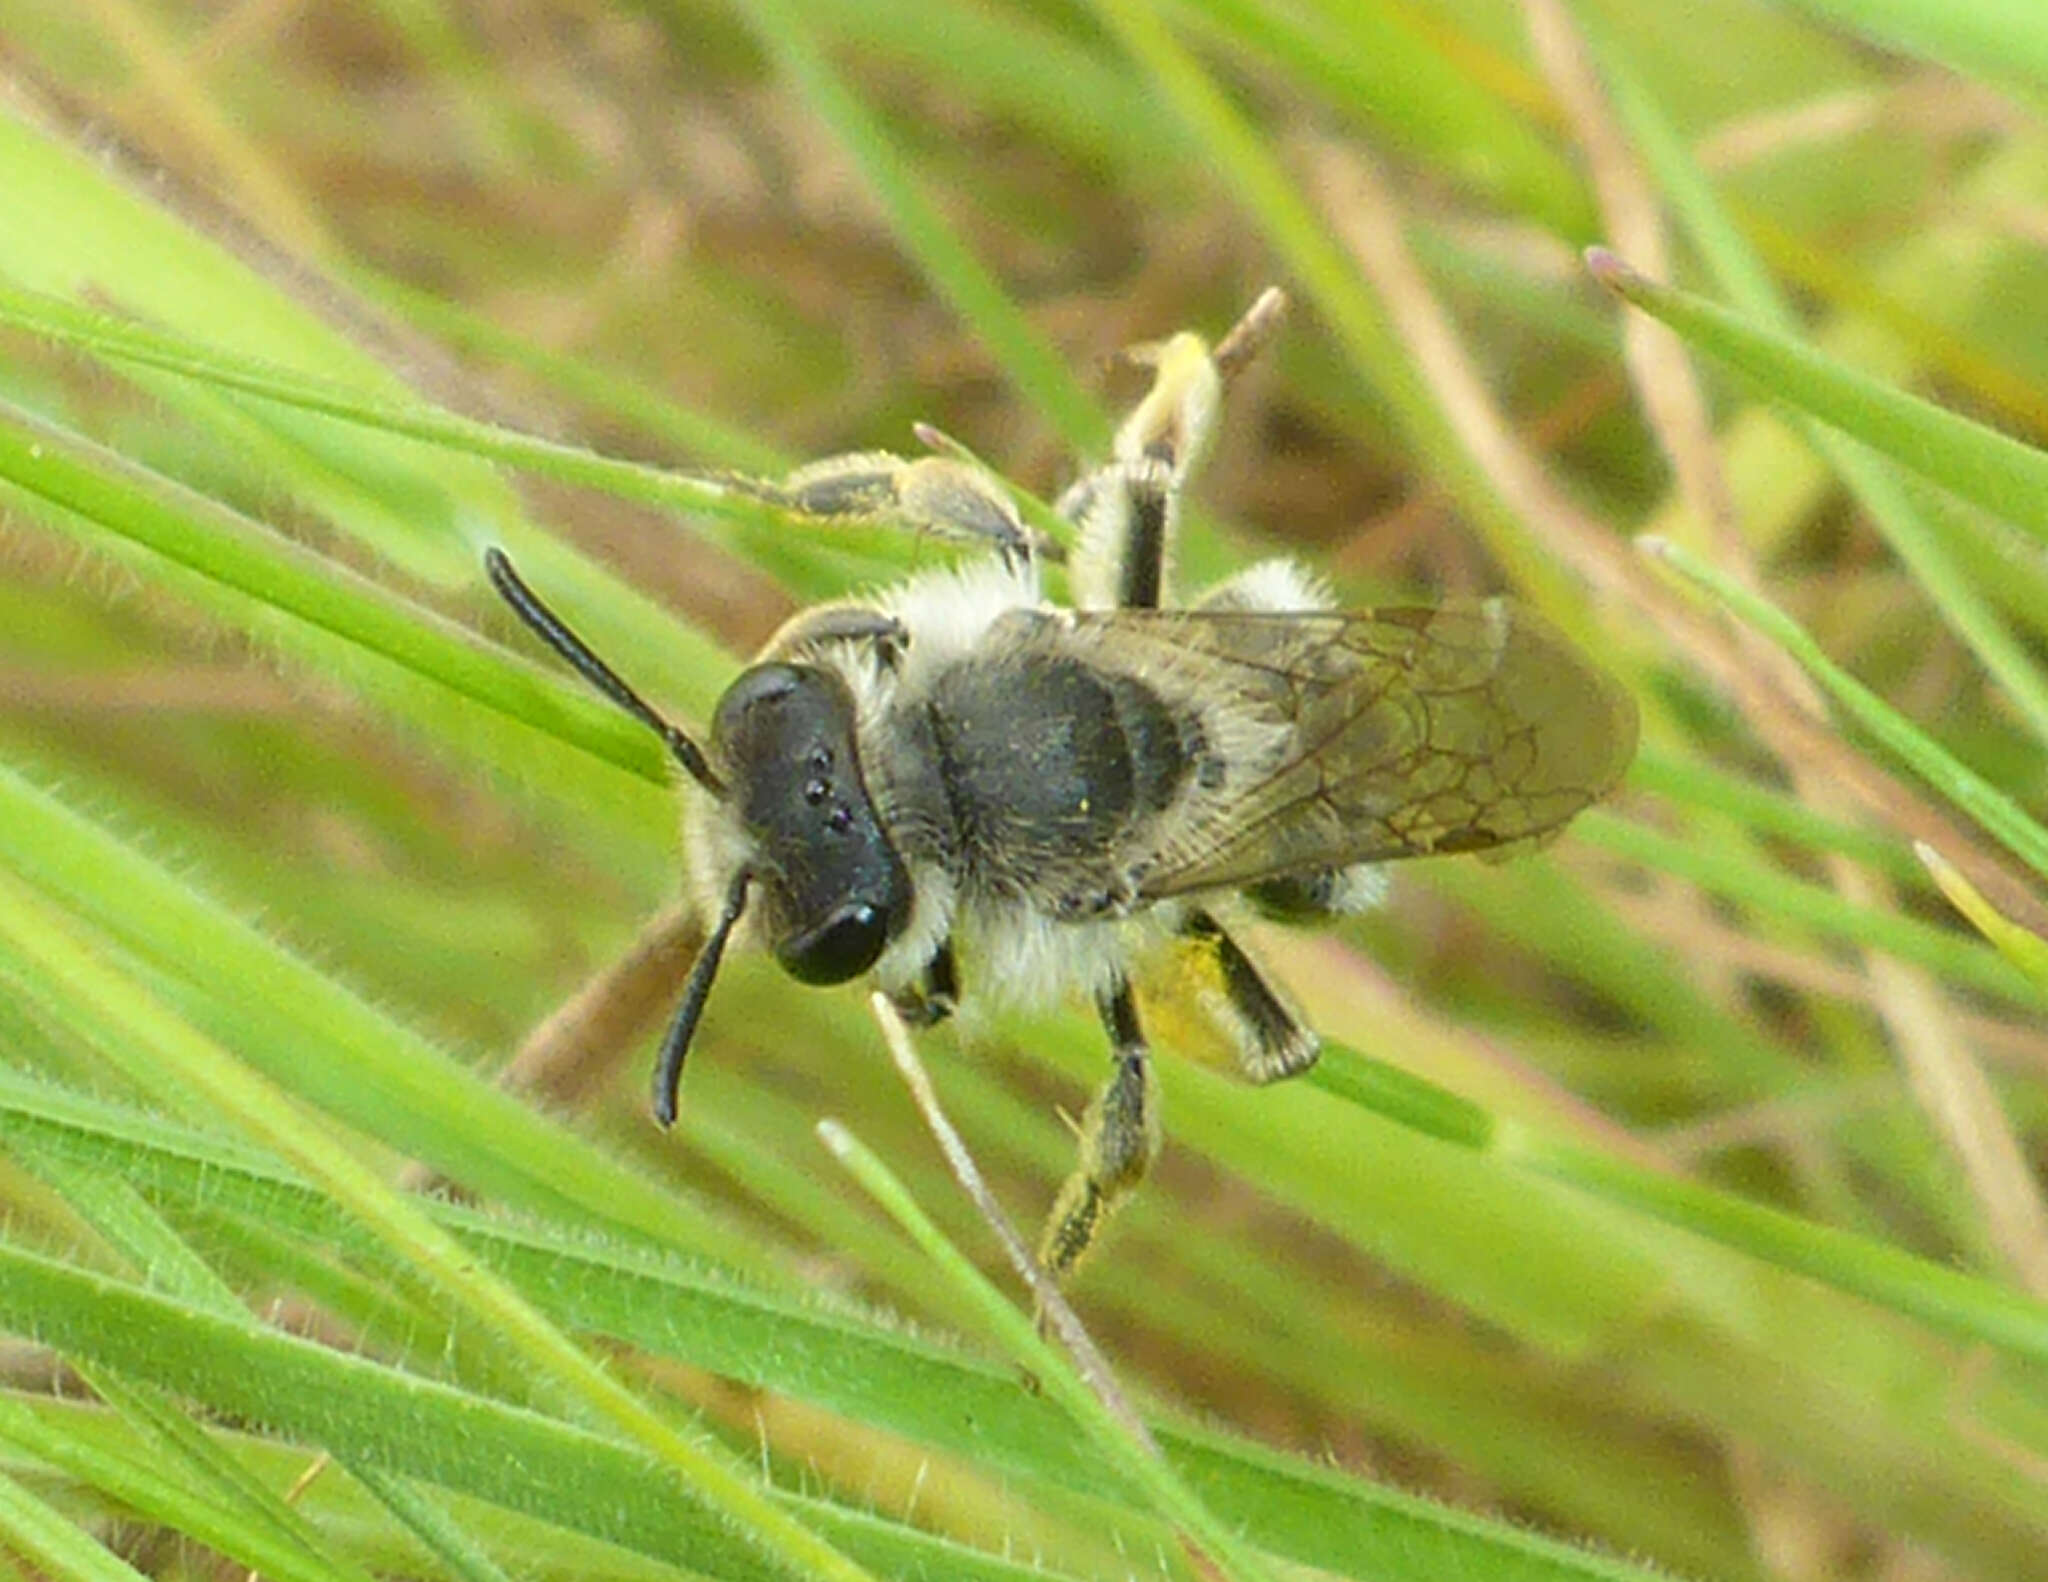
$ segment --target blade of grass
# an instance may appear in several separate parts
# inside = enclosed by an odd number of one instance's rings
[[[15,880],[0,882],[0,935],[37,977],[36,998],[68,994],[101,1008],[133,1041],[122,1052],[143,1080],[180,1084],[292,1161],[376,1234],[407,1269],[533,1370],[536,1383],[578,1415],[603,1424],[647,1455],[692,1502],[727,1524],[753,1549],[789,1575],[866,1582],[867,1573],[777,1508],[722,1455],[681,1435],[595,1363],[504,1283],[480,1270],[459,1244],[299,1113],[280,1091],[170,1013],[139,985],[114,972],[72,926]]]
[[[1821,815],[1780,791],[1766,788],[1694,758],[1681,758],[1655,742],[1642,744],[1627,779],[1630,787],[1667,798],[1675,803],[1728,816],[1753,833],[1787,840],[1813,851],[1849,856],[1896,879],[1910,881],[1923,877],[1905,845],[1896,839]]]
[[[1532,1173],[1579,1188],[1607,1202],[1621,1204],[1898,1312],[1911,1315],[1958,1337],[1987,1342],[2015,1355],[2048,1361],[2048,1307],[2023,1296],[1871,1240],[1685,1181],[1644,1171],[1593,1151],[1538,1137],[1508,1122],[1496,1129],[1495,1150]]]
[[[297,1438],[639,1550],[681,1566],[754,1579],[772,1574],[728,1531],[693,1518],[691,1503],[678,1500],[671,1472],[638,1450],[597,1434],[246,1323],[229,1320],[0,1244],[0,1307],[10,1328],[139,1379],[150,1380]],[[151,1473],[120,1456],[103,1469],[80,1465],[81,1474],[114,1486]],[[65,1436],[37,1448],[55,1460],[75,1442]]]
[[[911,1330],[803,1296],[752,1288],[724,1273],[592,1239],[573,1225],[518,1224],[442,1202],[423,1207],[489,1268],[516,1286],[560,1324],[792,1398],[996,1468],[1004,1475],[1087,1494],[1101,1490],[1101,1460],[1050,1401],[1019,1389],[1014,1371],[951,1349]],[[1405,1558],[1426,1554],[1435,1573],[1573,1579],[1598,1561],[1516,1530],[1475,1521],[1391,1490],[1206,1429],[1154,1416],[1149,1425],[1182,1475],[1253,1542],[1305,1564],[1365,1576],[1382,1575]],[[0,1136],[77,1159],[83,1167],[119,1173],[174,1211],[207,1210],[247,1217],[323,1248],[340,1245],[374,1256],[360,1227],[275,1161],[237,1145],[0,1071]],[[357,1430],[339,1432],[293,1396],[294,1417],[266,1419],[362,1456]],[[280,1375],[279,1390],[306,1386]]]
[[[1011,1357],[1047,1390],[1125,1481],[1141,1493],[1200,1559],[1226,1576],[1250,1582],[1269,1576],[1267,1568],[1222,1525],[1154,1452],[1148,1452],[1109,1413],[1066,1358],[1041,1339],[1031,1323],[955,1249],[886,1165],[838,1122],[820,1121],[817,1134],[837,1160],[917,1244],[941,1276],[975,1306]]]
[[[370,1573],[337,1554],[296,1507],[259,1480],[151,1387],[133,1385],[90,1363],[75,1363],[93,1391],[158,1444],[172,1463],[182,1463],[227,1501],[230,1519],[205,1534],[205,1542],[259,1571],[277,1572],[273,1545],[255,1554],[238,1543],[252,1522],[299,1554],[294,1574],[334,1582],[370,1582]],[[249,1318],[234,1292],[118,1174],[94,1171],[52,1150],[41,1151],[36,1166],[153,1287],[229,1319]],[[348,1471],[449,1564],[463,1582],[508,1582],[449,1514],[415,1489],[368,1466],[352,1465]]]
[[[1762,391],[2048,542],[2048,455],[1927,401],[1874,381],[1793,339],[1777,334],[1699,296],[1648,280],[1601,248],[1587,252],[1587,266],[1599,282],[1633,305],[1661,320],[1707,353],[1748,376]]]
[[[681,405],[656,388],[619,367],[597,366],[582,358],[554,352],[463,307],[397,279],[358,271],[353,277],[366,292],[386,302],[440,342],[468,353],[480,354],[539,377],[560,394],[636,428],[665,445],[712,465],[762,476],[781,476],[796,464],[789,456],[742,429]]]
[[[1870,736],[1966,813],[2041,876],[2048,879],[2048,835],[2012,799],[1967,768],[1875,694],[1834,663],[1795,622],[1715,568],[1668,539],[1639,539],[1640,547],[1713,596],[1739,618],[1788,652]]]
[[[1502,1163],[1565,1179],[1612,1205],[1692,1230],[1739,1252],[1817,1279],[1965,1338],[1988,1342],[2022,1356],[2048,1361],[2048,1307],[1984,1281],[1870,1240],[1751,1204],[1731,1193],[1679,1179],[1539,1133],[1391,1064],[1327,1039],[1310,1086],[1429,1137],[1500,1156]],[[1261,1106],[1248,1108],[1223,1079],[1176,1066],[1172,1099],[1180,1136],[1255,1174],[1258,1167],[1245,1158],[1259,1131],[1285,1125],[1296,1138],[1298,1156],[1280,1169],[1269,1159],[1263,1185],[1314,1216],[1354,1236],[1353,1181],[1327,1139],[1314,1131],[1313,1113],[1290,1119],[1278,1111],[1309,1110],[1314,1094],[1271,1094]],[[1612,1236],[1611,1258],[1679,1259],[1679,1251]],[[1609,1272],[1589,1259],[1580,1277],[1584,1283]],[[1549,1343],[1569,1345],[1570,1328],[1560,1328]],[[1648,1278],[1631,1266],[1624,1279]],[[1217,1108],[1195,1104],[1215,1094]],[[1361,1245],[1378,1246],[1367,1232]],[[1301,1140],[1315,1134],[1315,1148]]]
[[[1885,467],[1822,423],[1809,419],[1800,426],[1849,487],[1922,590],[2018,708],[2037,738],[2048,743],[2048,679],[1994,613],[1988,598],[1967,575],[1930,524],[1914,508],[1906,488]],[[1642,84],[1607,29],[1591,21],[1581,3],[1578,22],[1631,137],[1654,170],[1666,201],[1674,207],[1732,302],[1758,324],[1791,342],[1799,336],[1795,317],[1758,256],[1723,207],[1687,145]]]
[[[511,1577],[449,1512],[407,1481],[369,1463],[351,1465],[351,1476],[376,1496],[380,1503],[406,1526],[445,1566],[457,1582],[513,1582]]]
[[[149,861],[58,801],[0,768],[0,860],[115,937],[162,972],[232,997],[251,1032],[248,1047],[274,1061],[272,1074],[345,1121],[367,1129],[474,1189],[528,1207],[576,1204],[602,1224],[667,1245],[717,1250],[744,1267],[744,1248],[723,1243],[714,1226],[563,1127],[546,1120],[454,1061],[429,1040],[372,1007],[161,864]]]
[[[688,514],[701,513],[781,527],[812,522],[714,480],[600,455],[581,447],[509,430],[417,401],[388,399],[107,313],[79,307],[54,296],[0,283],[0,323],[111,359],[162,370],[294,408],[523,469],[565,483],[597,489],[617,497]]]
[[[1338,16],[1318,17],[1256,0],[1181,0],[1172,13],[1185,26],[1220,42],[1234,54],[1250,55],[1375,131],[1382,141],[1440,172],[1476,196],[1518,211],[1546,231],[1585,242],[1598,235],[1594,212],[1582,178],[1510,105],[1475,82],[1443,53],[1426,29],[1399,8],[1353,2]]]
[[[2011,962],[2037,985],[2048,991],[2048,941],[2003,916],[1956,867],[1925,843],[1916,843],[1914,853],[1950,902]]]
[[[1289,266],[1334,332],[1357,372],[1388,404],[1421,462],[1447,486],[1484,536],[1490,550],[1527,597],[1572,636],[1584,636],[1583,601],[1466,451],[1378,304],[1326,223],[1306,203],[1259,132],[1240,114],[1159,17],[1150,0],[1091,0],[1091,9],[1124,46],[1185,127],[1190,147],[1209,163]]]
[[[900,573],[916,554],[918,539],[893,526],[855,518],[832,520],[798,513],[720,478],[676,472],[485,423],[412,399],[388,400],[282,366],[0,282],[0,322],[123,364],[159,370],[363,429],[426,443],[450,452],[520,468],[561,482],[673,512],[704,536],[778,573],[798,591],[821,598],[865,577]],[[464,517],[470,566],[481,551],[480,525],[493,517],[477,512]],[[513,522],[507,529],[519,543],[542,542]],[[338,506],[333,514],[343,528],[356,526],[356,517]],[[644,647],[651,640],[643,622],[632,633]],[[724,533],[707,530],[705,518],[727,526]]]
[[[2030,0],[1972,0],[1967,4],[1945,4],[1940,0],[1794,0],[1797,7],[1882,44],[1952,68],[1964,76],[2002,84],[2030,98],[2037,109],[2048,109],[2048,16]]]
[[[2037,987],[2002,958],[1964,934],[1897,913],[1859,906],[1826,887],[1797,880],[1766,864],[1700,848],[1698,844],[1594,808],[1575,827],[1576,836],[1596,846],[1692,882],[1704,890],[1833,937],[1880,950],[2022,1005],[2039,1009],[2048,1006]]]
[[[1105,57],[1099,46],[1023,11],[956,2],[937,7],[929,0],[804,0],[804,20],[839,46],[855,46],[863,59],[893,54],[924,81],[942,80],[964,100],[1031,128],[1045,141],[1070,150],[1094,170],[1113,170],[1117,179],[1156,188],[1162,178],[1156,158],[1160,138],[1171,130],[1158,109]]]
[[[8,1546],[37,1567],[36,1577],[58,1582],[146,1582],[144,1575],[4,1472],[0,1472],[0,1532],[8,1539]]]
[[[0,1437],[136,1511],[283,1582],[335,1582],[335,1578],[367,1576],[359,1567],[336,1565],[322,1549],[314,1552],[243,1513],[198,1494],[172,1472],[161,1455],[146,1461],[134,1454],[119,1455],[89,1447],[40,1420],[20,1402],[0,1394]]]
[[[175,482],[26,412],[0,402],[0,477],[52,504],[79,515],[195,573],[423,677],[514,721],[547,720],[546,734],[573,742],[595,757],[659,785],[665,781],[664,753],[648,733],[575,688],[495,648],[470,631],[403,599],[356,573]]]
[[[129,1423],[134,1434],[157,1449],[159,1467],[182,1466],[222,1502],[217,1522],[205,1532],[205,1542],[253,1567],[271,1568],[279,1545],[294,1551],[289,1574],[319,1582],[370,1582],[369,1573],[330,1554],[306,1520],[219,1448],[152,1387],[134,1384],[88,1361],[73,1363],[94,1392]],[[36,1172],[158,1289],[227,1316],[247,1318],[234,1293],[121,1177],[95,1171],[53,1149],[28,1153]],[[261,1540],[258,1549],[245,1546],[254,1529]]]
[[[845,84],[816,43],[800,8],[784,0],[755,0],[742,14],[764,47],[813,112],[833,133],[882,207],[893,234],[935,288],[988,349],[1014,385],[1072,449],[1085,454],[1099,450],[1109,434],[1106,419],[1057,354],[1015,306],[1000,283],[949,227],[871,109]]]

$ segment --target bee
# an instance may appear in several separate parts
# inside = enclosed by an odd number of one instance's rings
[[[1185,332],[1139,353],[1152,385],[1116,432],[1111,453],[1057,502],[1076,534],[1066,606],[1045,597],[1039,548],[1000,481],[957,456],[859,453],[737,486],[821,522],[884,520],[980,545],[985,552],[857,600],[812,607],[791,619],[721,696],[704,743],[669,722],[563,624],[495,548],[486,555],[491,582],[527,626],[602,693],[660,735],[686,775],[683,818],[691,881],[708,929],[655,1065],[653,1110],[664,1127],[676,1119],[683,1064],[726,947],[744,924],[798,982],[829,986],[869,974],[914,1024],[933,1025],[961,1005],[965,985],[989,1001],[1033,1005],[1074,993],[1093,999],[1111,1046],[1111,1071],[1079,1122],[1079,1159],[1050,1210],[1037,1255],[1052,1276],[1068,1273],[1159,1150],[1158,1101],[1133,978],[1154,952],[1174,948],[1203,964],[1201,998],[1250,1082],[1267,1083],[1308,1069],[1319,1045],[1295,1007],[1232,935],[1246,911],[1311,922],[1371,905],[1389,860],[1448,853],[1509,851],[1545,840],[1616,784],[1632,759],[1638,722],[1632,698],[1530,611],[1502,600],[1342,612],[1319,581],[1290,559],[1255,563],[1178,608],[1169,603],[1173,542],[1188,479],[1214,433],[1226,381],[1272,331],[1283,299],[1269,291],[1216,348]]]

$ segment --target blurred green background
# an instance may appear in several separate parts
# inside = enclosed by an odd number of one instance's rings
[[[1237,1576],[1992,1580],[2048,1574],[2048,1227],[2042,1206],[2048,597],[2040,440],[2048,425],[2048,11],[2027,0],[788,0],[661,4],[0,4],[0,1333],[0,1575],[74,1577]],[[1286,549],[1360,604],[1509,591],[1545,609],[1637,694],[1644,750],[1626,791],[1534,858],[1405,867],[1384,910],[1326,932],[1255,935],[1333,1046],[1313,1078],[1258,1093],[1164,1050],[1166,1154],[1073,1288],[1074,1304],[1162,1439],[1171,1488],[1066,1399],[949,1268],[913,1246],[813,1134],[831,1116],[866,1143],[952,1241],[1028,1310],[921,1123],[855,990],[804,991],[756,956],[730,962],[700,1032],[675,1133],[646,1119],[646,1065],[687,956],[687,926],[627,955],[680,893],[680,839],[654,744],[576,688],[497,607],[478,571],[493,541],[650,695],[697,723],[744,656],[799,605],[943,560],[944,545],[733,509],[672,473],[764,471],[938,427],[1040,498],[1058,494],[1143,385],[1113,354],[1184,327],[1217,336],[1268,283],[1294,299],[1284,334],[1234,392],[1181,555],[1189,586]],[[1093,1019],[1075,1006],[923,1040],[941,1096],[1012,1216],[1037,1224],[1105,1058]],[[1600,291],[1579,256],[1592,243],[1735,312],[1654,296],[1691,351]],[[1637,551],[1655,533],[1728,579],[1716,594]],[[549,1017],[594,983],[615,988],[616,1027]]]

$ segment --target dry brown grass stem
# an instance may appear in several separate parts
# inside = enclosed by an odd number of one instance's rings
[[[124,715],[137,715],[159,720],[165,715],[280,718],[303,706],[298,695],[282,680],[266,672],[226,665],[196,664],[141,664],[85,674],[14,668],[0,671],[0,709],[8,713],[66,714],[101,720]]]
[[[1782,760],[1808,762],[1850,792],[1863,810],[1883,826],[1940,848],[2003,913],[2048,934],[2048,908],[2001,857],[1924,795],[1843,741],[1827,721],[1808,712],[1751,663],[1727,625],[1683,597],[1607,525],[1577,506],[1513,432],[1404,243],[1401,212],[1381,176],[1355,148],[1316,141],[1303,149],[1311,186],[1327,218],[1375,289],[1462,442],[1498,492],[1550,552],[1613,607],[1636,617],[1639,641],[1661,643],[1727,698]]]
[[[566,1110],[580,1109],[611,1080],[620,1062],[664,1011],[671,1007],[705,936],[691,904],[683,901],[650,919],[624,951],[597,971],[529,1033],[497,1079],[503,1087]],[[448,1190],[446,1178],[416,1161],[400,1172],[399,1185],[411,1191]]]
[[[886,994],[871,994],[870,1005],[895,1065],[956,1180],[1000,1245],[1014,1271],[1032,1295],[1042,1326],[1058,1338],[1074,1362],[1079,1377],[1115,1422],[1150,1455],[1161,1454],[1146,1424],[1129,1402],[1106,1359],[1052,1277],[1044,1271],[986,1183],[975,1160],[944,1111],[915,1047],[910,1031]]]
[[[1670,251],[1657,193],[1611,113],[1562,0],[1525,0],[1524,8],[1537,57],[1586,159],[1609,246],[1656,279],[1670,276]],[[1622,321],[1625,363],[1647,417],[1696,522],[1720,557],[1753,588],[1756,572],[1737,530],[1734,500],[1715,451],[1711,418],[1703,391],[1679,336],[1646,314],[1625,313]]]
[[[1727,924],[1709,909],[1680,906],[1672,893],[1636,897],[1615,886],[1603,892],[1622,921],[1644,935],[1664,941],[1681,959],[1714,958],[1730,970],[1806,993],[1857,1004],[1869,1004],[1872,990],[1868,976],[1856,968],[1794,946],[1772,942]],[[1974,1012],[1956,1011],[1956,1027],[1981,1056],[2038,1075],[2048,1075],[2048,1029]]]
[[[1698,141],[1693,152],[1701,167],[1711,173],[1739,170],[1803,147],[1840,142],[1864,132],[1878,122],[1888,97],[1882,92],[1859,87],[1744,116],[1724,124]]]
[[[549,1104],[576,1109],[610,1079],[618,1061],[673,1003],[705,936],[692,906],[685,901],[663,911],[648,921],[625,951],[584,982],[575,993],[532,1030],[501,1074],[501,1082],[514,1090],[534,1094]]]
[[[1994,1092],[1962,1039],[1949,1000],[1929,973],[1881,952],[1861,954],[1874,1006],[1899,1057],[1910,1089],[1977,1201],[1991,1239],[2015,1276],[2035,1295],[2048,1294],[2048,1210]],[[1537,56],[1586,157],[1611,245],[1637,267],[1661,279],[1671,274],[1662,204],[1615,117],[1563,0],[1523,0]],[[1626,313],[1626,361],[1648,424],[1672,465],[1679,491],[1725,568],[1754,590],[1762,578],[1740,526],[1695,366],[1679,337],[1642,313]],[[1824,709],[1818,688],[1781,649],[1745,633],[1747,656],[1807,715]],[[1833,886],[1854,905],[1870,910],[1895,911],[1898,900],[1887,881],[1839,855],[1824,863]],[[1782,755],[1800,799],[1832,816],[1846,811],[1845,798],[1821,764],[1802,755]]]

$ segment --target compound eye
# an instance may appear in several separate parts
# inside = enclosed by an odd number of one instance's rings
[[[872,905],[859,903],[843,908],[817,928],[782,942],[775,951],[780,964],[794,978],[811,985],[829,985],[844,982],[871,968],[887,943],[888,921],[885,911]]]

